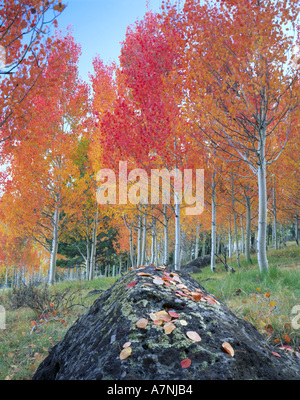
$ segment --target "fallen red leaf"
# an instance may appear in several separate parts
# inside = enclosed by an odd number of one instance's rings
[[[179,315],[176,313],[172,311],[168,311],[169,315],[174,318],[179,318]]]
[[[134,281],[130,283],[126,286],[126,288],[130,288],[135,286],[137,282],[135,281]]]
[[[281,357],[279,354],[273,351],[272,352],[272,353],[274,356]]]
[[[191,359],[188,358],[181,361],[181,367],[184,368],[188,368],[191,364]]]

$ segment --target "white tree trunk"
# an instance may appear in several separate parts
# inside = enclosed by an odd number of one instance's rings
[[[231,182],[232,200],[232,204],[234,219],[235,236],[236,248],[236,258],[238,267],[240,268],[240,260],[239,253],[238,238],[237,219],[235,207],[234,187],[233,171],[231,168]]]
[[[168,222],[167,211],[167,205],[164,205],[164,259],[163,263],[166,267],[168,265],[169,259],[169,243],[168,224],[169,220]]]
[[[216,203],[215,205],[216,199],[216,194],[215,189],[216,191],[215,184],[215,173],[213,173],[212,188],[212,206],[211,204],[212,210],[211,231],[211,270],[213,271],[216,269],[215,265],[215,261],[216,255],[215,257],[216,249]]]
[[[140,214],[138,217],[138,232],[137,255],[137,268],[140,264],[141,266],[141,262],[142,246],[142,217]]]
[[[195,255],[194,257],[195,259],[198,258],[199,250],[199,239],[200,225],[199,221],[197,221],[196,230],[195,247]]]
[[[57,203],[56,206],[54,213],[53,220],[53,232],[52,245],[50,262],[49,279],[49,285],[51,285],[55,283],[56,262],[57,257],[58,241],[58,234],[59,214],[59,207]]]
[[[90,262],[89,275],[89,279],[90,281],[94,279],[95,269],[96,248],[97,242],[97,238],[98,218],[98,206],[96,209],[96,214],[94,220],[93,232],[92,241],[91,251]]]
[[[259,221],[258,228],[257,245],[257,249],[258,263],[260,271],[263,272],[268,270],[268,263],[266,249],[266,239],[267,217],[267,200],[266,177],[266,170],[265,151],[264,138],[260,142],[260,155],[258,169],[258,182],[259,204]],[[261,133],[262,136],[265,133]]]
[[[206,255],[206,233],[203,234],[202,250],[202,256]]]
[[[175,204],[175,243],[174,256],[174,260],[175,270],[180,270],[180,205],[178,201],[178,204]]]
[[[147,230],[147,213],[145,212],[143,220],[142,240],[142,244],[141,261],[141,265],[143,265],[145,264],[146,250]]]
[[[295,237],[297,247],[299,245],[298,240],[298,216],[296,212],[295,219]]]
[[[244,231],[243,220],[243,216],[241,213],[240,217],[241,227],[241,253],[244,254],[245,252],[245,248]]]
[[[276,201],[275,184],[275,176],[274,178],[273,195],[273,227],[274,235],[273,233],[274,241],[274,247],[276,251],[278,248],[277,231],[277,218],[276,205]]]
[[[251,261],[250,254],[251,234],[251,198],[248,196],[246,196],[246,211],[247,209],[246,216],[246,238],[245,253],[246,261],[249,262]]]

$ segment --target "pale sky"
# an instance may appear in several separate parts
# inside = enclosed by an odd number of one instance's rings
[[[150,10],[159,12],[162,0],[70,0],[67,2],[61,1],[68,5],[57,19],[58,23],[58,29],[65,31],[68,25],[72,25],[73,29],[73,33],[76,43],[80,44],[82,49],[82,54],[79,64],[79,70],[81,77],[88,82],[88,72],[93,72],[92,65],[93,58],[98,54],[105,64],[111,61],[118,62],[121,47],[120,43],[125,39],[126,30],[128,26],[134,24],[136,20],[141,20],[147,11],[147,2]]]

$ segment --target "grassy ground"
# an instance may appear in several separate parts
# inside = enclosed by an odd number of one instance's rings
[[[300,329],[295,329],[294,325],[300,324],[300,316],[291,312],[295,305],[300,305],[300,248],[290,243],[287,248],[278,251],[268,250],[269,272],[264,274],[259,272],[256,258],[252,257],[253,264],[248,264],[241,255],[241,268],[239,269],[233,257],[228,264],[236,270],[234,274],[225,271],[221,264],[218,264],[218,269],[216,273],[212,274],[209,267],[204,268],[201,274],[195,274],[194,277],[210,292],[224,302],[238,316],[252,323],[267,338],[268,342],[280,346],[290,346],[295,350],[299,351],[300,339]]]
[[[193,275],[207,290],[224,302],[238,316],[249,321],[256,326],[269,342],[278,346],[288,345],[297,351],[300,344],[300,329],[293,328],[292,318],[296,316],[291,313],[293,307],[300,304],[300,249],[291,243],[286,249],[275,251],[271,249],[268,253],[270,272],[266,274],[260,274],[257,264],[257,260],[253,257],[253,264],[246,263],[242,258],[241,262],[242,266],[238,269],[232,258],[229,265],[236,269],[236,273],[225,272],[221,264],[218,264],[218,269],[216,273],[212,273],[209,267],[203,269],[202,273]],[[73,290],[78,290],[74,303],[80,303],[58,313],[50,307],[52,314],[47,316],[47,320],[54,318],[49,322],[38,321],[38,312],[23,306],[16,310],[12,310],[7,301],[7,291],[0,293],[0,303],[6,307],[6,330],[0,330],[0,380],[23,380],[30,379],[38,366],[47,355],[50,348],[63,338],[68,329],[80,315],[84,313],[97,296],[85,297],[88,292],[94,289],[106,289],[111,286],[116,278],[98,278],[91,282],[69,282],[57,283],[52,290],[58,293],[64,293],[71,284]],[[300,317],[296,322],[300,323]]]

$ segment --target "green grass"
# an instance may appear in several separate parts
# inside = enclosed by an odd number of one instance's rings
[[[99,295],[95,295],[85,298],[86,294],[91,290],[96,289],[108,289],[114,282],[117,278],[110,278],[98,278],[90,282],[86,281],[58,282],[51,290],[62,293],[71,285],[73,290],[81,289],[78,293],[78,303],[82,303],[83,299],[83,305],[77,305],[67,310],[56,319],[42,325],[38,326],[36,330],[32,331],[32,321],[38,321],[38,313],[26,307],[19,308],[18,310],[12,310],[6,302],[6,297],[7,291],[2,291],[0,295],[0,304],[5,306],[6,310],[6,330],[0,329],[0,380],[29,380],[38,366],[48,354],[48,350],[64,337],[67,331],[80,315],[86,312],[88,308]]]
[[[216,273],[212,273],[209,267],[204,268],[201,273],[193,275],[208,291],[217,297],[229,307],[237,316],[250,322],[263,334],[267,341],[278,346],[289,345],[297,352],[300,344],[300,329],[294,329],[291,323],[292,316],[291,311],[294,306],[300,303],[300,249],[291,243],[286,249],[276,251],[272,250],[268,251],[269,273],[260,274],[256,258],[252,256],[253,264],[248,264],[241,255],[241,269],[237,268],[234,257],[227,263],[237,271],[233,274],[225,271],[222,264],[218,264]],[[17,310],[6,308],[6,330],[0,330],[0,379],[23,380],[31,379],[34,372],[43,359],[48,355],[48,350],[64,337],[67,331],[77,318],[84,313],[98,296],[84,297],[92,289],[108,289],[117,278],[98,278],[91,282],[85,281],[60,282],[50,289],[63,293],[70,285],[73,290],[80,289],[80,301],[84,300],[84,307],[79,305],[72,307],[57,319],[39,326],[31,334],[32,326],[31,321],[37,321],[37,313],[31,309],[23,307]],[[0,293],[0,304],[6,306],[5,301],[6,291]],[[270,301],[275,302],[276,306],[270,306]],[[267,292],[270,296],[266,297]]]
[[[193,275],[207,290],[223,302],[238,316],[254,324],[270,343],[280,346],[288,345],[299,352],[300,338],[300,329],[294,329],[292,325],[292,318],[296,317],[291,312],[293,307],[300,304],[300,248],[291,244],[288,248],[280,250],[268,250],[269,269],[268,273],[260,273],[256,258],[252,257],[253,264],[247,263],[241,255],[241,268],[238,268],[234,257],[227,264],[235,269],[236,273],[226,272],[220,263],[216,272],[212,274],[209,267],[203,268],[202,273]],[[274,302],[275,306],[270,305],[270,302]]]

